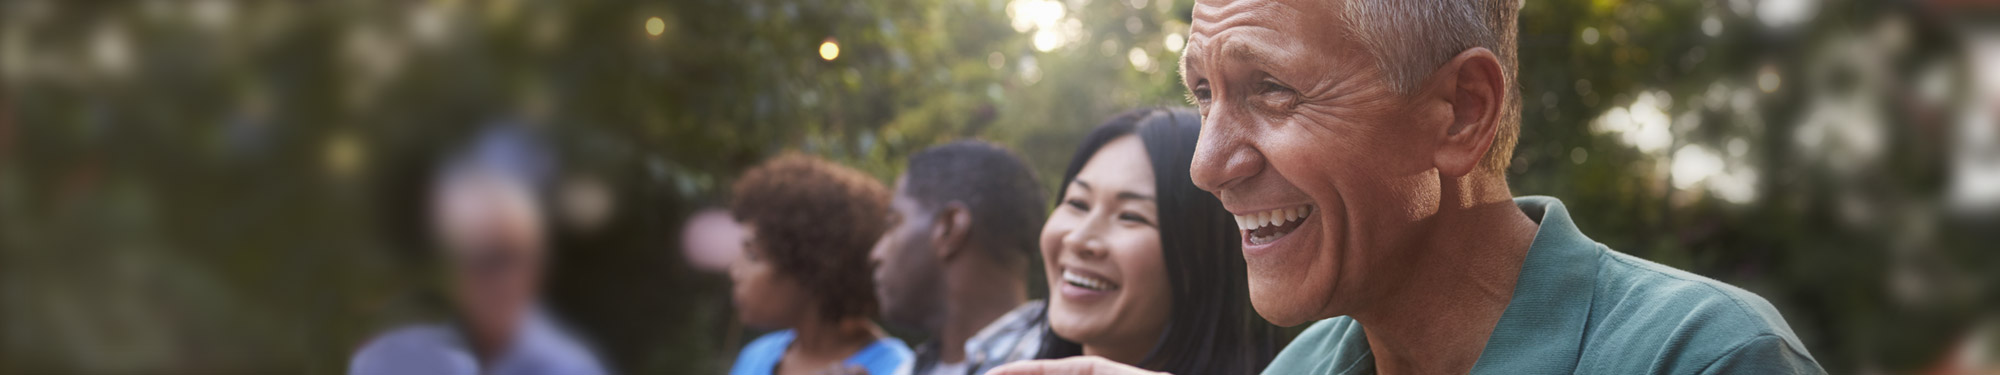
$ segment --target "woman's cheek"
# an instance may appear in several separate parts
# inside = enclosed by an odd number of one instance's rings
[[[1166,275],[1165,264],[1157,230],[1136,230],[1129,247],[1134,250],[1126,252],[1126,257],[1119,262],[1127,267],[1122,270],[1141,288],[1135,296],[1143,298],[1133,311],[1127,311],[1137,319],[1148,323],[1143,325],[1159,325],[1164,324],[1166,312],[1171,310],[1171,285]]]
[[[751,270],[744,285],[748,288],[743,288],[744,295],[738,296],[744,310],[751,316],[745,318],[755,318],[760,325],[773,324],[774,313],[782,310],[781,302],[789,298],[778,286],[778,281],[773,279],[768,266],[758,265]]]
[[[1060,263],[1060,253],[1062,249],[1062,240],[1070,231],[1071,220],[1063,210],[1059,208],[1056,213],[1050,216],[1041,233],[1040,239],[1041,253],[1051,280],[1059,278],[1055,271],[1056,265]]]
[[[738,318],[747,322],[756,319],[757,303],[755,299],[757,288],[749,278],[741,276],[745,272],[739,271],[731,273],[734,284],[732,296],[738,312]]]

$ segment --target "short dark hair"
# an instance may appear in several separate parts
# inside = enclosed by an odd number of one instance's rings
[[[830,320],[851,317],[874,317],[878,309],[867,258],[873,245],[887,229],[888,191],[879,181],[859,171],[818,158],[788,152],[752,168],[735,183],[732,190],[731,211],[736,220],[754,225],[756,240],[778,271],[797,279],[803,288],[820,303],[819,318]]]
[[[1258,374],[1275,356],[1277,328],[1258,316],[1250,306],[1245,260],[1241,255],[1239,234],[1233,218],[1215,196],[1193,185],[1190,169],[1201,124],[1199,115],[1187,109],[1142,109],[1123,113],[1102,124],[1089,133],[1072,158],[1062,179],[1065,190],[1085,165],[1105,145],[1118,138],[1136,133],[1146,150],[1155,178],[1161,250],[1171,292],[1170,317],[1165,331],[1145,359],[1134,365],[1150,370],[1181,374]],[[1082,355],[1081,346],[1048,331],[1038,358],[1059,358]]]
[[[967,140],[927,148],[910,157],[904,180],[906,193],[925,210],[935,210],[954,200],[965,205],[978,229],[968,232],[968,241],[979,245],[996,260],[1004,262],[1032,259],[1038,248],[1039,229],[1046,217],[1045,200],[1042,188],[1033,170],[1011,150],[987,142]]]

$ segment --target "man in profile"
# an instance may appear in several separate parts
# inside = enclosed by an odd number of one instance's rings
[[[975,375],[1004,363],[1032,358],[1040,348],[1046,327],[1043,302],[1026,299],[1028,271],[1037,250],[1037,238],[1047,205],[1036,177],[1022,160],[999,146],[977,141],[962,141],[925,149],[911,157],[906,172],[897,180],[891,205],[890,230],[878,241],[870,256],[884,320],[893,325],[922,331],[932,339],[916,348],[917,359],[897,373],[924,375]]]
[[[1202,0],[1195,5],[1181,75],[1206,124],[1190,171],[1196,184],[1216,195],[1240,222],[1253,305],[1268,321],[1285,326],[1312,323],[1264,371],[1269,374],[1568,374],[1824,373],[1777,311],[1761,297],[1733,286],[1611,250],[1583,235],[1561,201],[1548,197],[1513,197],[1504,175],[1520,126],[1515,47],[1518,0]],[[1140,371],[1095,357],[1018,364],[994,371],[1009,374],[1122,374]]]

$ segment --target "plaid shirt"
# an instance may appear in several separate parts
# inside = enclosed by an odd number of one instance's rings
[[[1036,300],[1024,304],[997,319],[965,342],[964,372],[944,373],[939,365],[939,341],[934,339],[916,348],[916,359],[897,371],[897,375],[978,375],[998,366],[1012,362],[1033,359],[1040,351],[1047,326],[1044,312],[1046,305],[1044,301]]]

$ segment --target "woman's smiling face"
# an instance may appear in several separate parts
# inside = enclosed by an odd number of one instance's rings
[[[1057,335],[1108,356],[1144,356],[1158,341],[1169,318],[1171,298],[1161,247],[1153,170],[1144,146],[1136,135],[1126,135],[1108,142],[1093,155],[1066,188],[1059,207],[1052,212],[1040,236],[1051,295],[1049,323]],[[1110,358],[1130,363],[1142,358]]]

